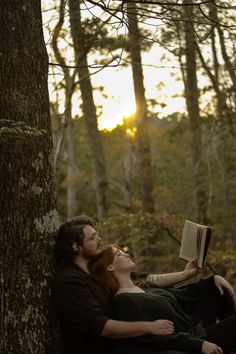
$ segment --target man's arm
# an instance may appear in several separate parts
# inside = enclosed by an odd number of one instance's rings
[[[174,329],[173,322],[166,320],[159,320],[148,322],[146,321],[130,322],[114,320],[109,319],[106,323],[100,335],[104,337],[117,338],[126,338],[140,336],[147,334],[160,335],[169,335],[173,333]]]
[[[53,294],[54,302],[59,312],[59,315],[65,324],[77,326],[78,330],[91,335],[91,340],[100,336],[115,338],[125,338],[148,334],[158,334],[163,335],[172,333],[174,329],[172,322],[167,320],[159,320],[150,322],[146,321],[129,322],[112,320],[108,317],[100,303],[98,302],[87,283],[82,279],[75,277],[72,282],[71,279],[57,284],[54,288]]]
[[[192,262],[188,262],[184,270],[183,271],[165,274],[152,274],[148,275],[146,279],[151,282],[155,283],[162,288],[169,287],[177,284],[184,281],[188,280],[199,272],[199,269],[196,264],[196,261],[190,261]]]

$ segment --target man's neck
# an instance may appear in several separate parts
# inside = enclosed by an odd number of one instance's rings
[[[77,265],[87,273],[89,274],[88,265],[89,260],[84,258],[80,256],[78,256],[74,259],[74,263]]]

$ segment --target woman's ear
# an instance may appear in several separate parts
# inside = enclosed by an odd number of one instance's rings
[[[107,271],[114,271],[114,268],[112,264],[111,264],[107,266]]]

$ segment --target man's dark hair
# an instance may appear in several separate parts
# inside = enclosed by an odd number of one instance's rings
[[[83,245],[84,234],[83,230],[86,225],[90,225],[94,228],[95,222],[92,218],[82,215],[71,219],[62,224],[59,229],[56,236],[55,248],[54,253],[53,259],[54,265],[57,268],[61,267],[68,264],[72,263],[77,253],[73,250],[72,246],[75,241],[79,245]]]

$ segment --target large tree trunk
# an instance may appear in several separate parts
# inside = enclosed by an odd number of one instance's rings
[[[93,93],[87,59],[87,52],[85,40],[86,40],[85,35],[81,21],[80,4],[80,0],[70,0],[69,3],[70,21],[72,37],[73,38],[76,61],[78,66],[78,70],[82,100],[82,108],[86,126],[91,153],[96,195],[97,207],[99,219],[103,218],[107,215],[108,209],[107,195],[108,183],[105,160],[103,150],[100,133],[98,129],[97,120],[96,109],[93,97]]]
[[[40,354],[53,352],[50,346],[49,311],[49,297],[47,287],[47,283],[51,253],[50,247],[56,227],[57,214],[54,201],[54,188],[53,155],[47,83],[48,67],[48,59],[43,38],[40,1],[22,0],[1,2],[0,9],[1,33],[0,48],[1,58],[0,75],[1,79],[0,92],[0,197],[1,218],[0,223],[0,254],[0,301],[1,305],[0,342],[0,352],[6,354],[16,353],[21,354],[29,353]]]
[[[150,212],[154,212],[154,203],[152,193],[153,185],[150,144],[149,133],[149,127],[147,117],[147,106],[145,96],[145,91],[141,57],[140,34],[138,26],[137,13],[136,5],[132,1],[132,4],[127,4],[128,10],[129,38],[129,44],[131,59],[133,78],[135,96],[136,106],[137,135],[137,139],[139,155],[140,169],[139,168],[140,178],[141,193],[142,207],[143,211]]]
[[[192,150],[193,172],[195,189],[196,207],[196,216],[198,221],[204,223],[208,223],[207,210],[207,199],[204,186],[206,173],[203,167],[202,139],[201,136],[201,122],[199,106],[199,92],[197,82],[196,53],[194,30],[191,21],[194,17],[193,8],[192,6],[186,6],[185,11],[187,19],[185,23],[186,61],[186,77],[185,88],[186,102],[190,125],[192,144]],[[193,0],[190,0],[185,2],[191,4]]]

